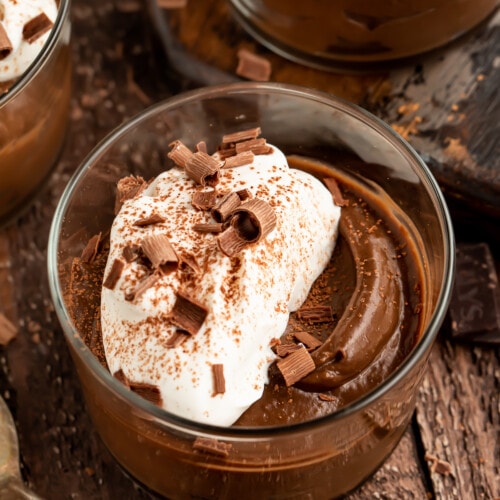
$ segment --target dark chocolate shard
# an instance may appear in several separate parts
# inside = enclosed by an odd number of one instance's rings
[[[203,324],[208,312],[205,306],[194,299],[179,291],[176,292],[176,300],[170,315],[170,319],[172,323],[188,333],[192,335],[196,334]]]
[[[195,224],[193,227],[194,230],[198,232],[211,233],[219,233],[223,231],[224,225],[221,223],[217,222],[215,223],[203,223]]]
[[[26,23],[23,28],[23,39],[27,41],[28,43],[32,43],[42,36],[52,28],[53,22],[48,18],[46,14],[42,12],[38,15]]]
[[[226,443],[215,439],[202,437],[197,437],[193,443],[193,448],[194,450],[224,458],[228,457],[232,447],[231,443]]]
[[[87,264],[91,264],[93,263],[98,252],[99,246],[101,239],[102,234],[101,232],[91,237],[82,252],[81,257],[81,262]]]
[[[270,61],[263,57],[251,52],[245,48],[238,50],[237,54],[238,58],[238,64],[236,70],[236,74],[253,81],[269,81],[271,75],[272,69]]]
[[[498,278],[490,248],[486,243],[459,244],[456,253],[456,275],[449,310],[452,335],[456,338],[473,341],[500,343],[500,322],[499,289]]]
[[[191,335],[187,333],[180,330],[175,330],[170,336],[167,340],[165,345],[169,349],[175,348],[179,346]]]
[[[114,259],[110,270],[106,278],[103,283],[103,287],[110,289],[114,289],[121,275],[124,268],[124,262],[119,259]]]
[[[114,373],[113,376],[115,378],[128,388],[130,388],[129,382],[122,369],[120,369]]]
[[[139,195],[139,194],[146,188],[147,184],[143,177],[130,175],[119,180],[117,184],[116,198],[115,203],[115,214],[117,214],[125,201]]]
[[[315,364],[311,356],[305,348],[301,346],[301,348],[291,353],[287,356],[277,362],[277,366],[283,376],[287,387],[290,387],[315,370]]]
[[[225,393],[226,387],[225,379],[224,374],[224,368],[223,364],[213,364],[212,367],[213,381],[214,391],[214,395],[219,394]]]
[[[282,343],[284,344],[279,344],[275,347],[275,351],[278,356],[283,358],[292,353],[298,350],[303,348],[304,347],[300,345],[295,343]]]
[[[126,295],[125,298],[128,301],[132,301],[136,300],[143,295],[145,291],[154,286],[160,277],[156,272],[147,276],[139,282],[134,291]]]
[[[122,253],[123,258],[129,263],[133,262],[139,258],[141,254],[142,251],[140,246],[136,245],[128,245],[123,248]]]

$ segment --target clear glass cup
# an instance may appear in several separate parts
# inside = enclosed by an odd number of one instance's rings
[[[130,475],[153,491],[172,499],[191,498],[331,498],[352,490],[375,471],[395,447],[406,428],[414,410],[416,394],[425,369],[428,356],[447,308],[454,271],[454,242],[450,218],[440,190],[430,172],[411,147],[388,126],[358,107],[321,92],[286,85],[263,83],[243,83],[204,88],[177,96],[153,106],[116,130],[95,148],[70,181],[58,205],[51,229],[48,250],[48,268],[52,298],[80,378],[90,414],[104,442],[120,464]],[[396,371],[372,391],[339,411],[321,419],[288,426],[265,428],[219,427],[199,424],[170,414],[129,391],[104,368],[83,341],[69,311],[70,299],[68,292],[73,257],[79,256],[91,236],[108,230],[114,216],[114,191],[117,180],[131,173],[149,178],[163,171],[168,163],[166,154],[172,141],[178,138],[192,148],[203,138],[211,151],[226,131],[260,126],[264,137],[288,154],[299,154],[332,164],[338,151],[350,151],[371,164],[369,168],[360,167],[357,173],[375,182],[389,194],[411,222],[408,228],[417,243],[424,272],[425,299],[423,305],[425,331],[413,350]],[[232,444],[230,456],[226,458],[195,452],[192,446],[195,437],[209,437]]]
[[[0,226],[12,220],[29,202],[49,175],[60,153],[66,133],[71,89],[70,16],[70,0],[59,0],[58,14],[46,43],[37,57],[21,77],[16,80],[5,94],[0,95]]]
[[[498,4],[498,0],[412,0],[408,1],[362,0],[228,0],[236,19],[251,35],[268,48],[291,60],[322,69],[364,69],[380,67],[381,63],[403,59],[440,47],[468,31],[490,15]]]

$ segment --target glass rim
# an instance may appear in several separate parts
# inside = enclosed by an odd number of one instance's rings
[[[345,418],[377,401],[410,372],[435,340],[446,313],[451,294],[455,263],[455,244],[451,219],[444,197],[436,180],[427,166],[410,144],[379,118],[357,105],[325,92],[290,84],[267,82],[242,82],[216,85],[183,92],[154,104],[135,115],[112,131],[98,143],[82,162],[67,184],[57,205],[49,235],[47,251],[47,262],[49,285],[56,312],[67,341],[72,345],[76,353],[101,382],[122,398],[167,425],[188,432],[201,432],[222,435],[226,438],[267,437],[307,431]],[[369,392],[333,413],[312,420],[281,426],[240,427],[236,426],[226,427],[196,422],[169,412],[153,404],[129,390],[105,369],[83,341],[72,321],[63,301],[58,272],[58,240],[68,204],[78,186],[81,179],[99,156],[117,139],[142,122],[158,113],[202,98],[206,99],[242,94],[266,94],[270,93],[297,97],[320,102],[354,117],[374,129],[421,171],[420,181],[425,181],[429,196],[433,199],[442,232],[444,249],[443,278],[436,301],[436,306],[420,339],[407,357],[387,378]]]
[[[18,77],[8,91],[0,97],[0,109],[10,101],[32,81],[41,70],[46,60],[51,56],[55,49],[59,40],[66,20],[69,16],[71,0],[60,0],[58,7],[58,12],[49,36],[46,42],[36,57],[20,77]]]

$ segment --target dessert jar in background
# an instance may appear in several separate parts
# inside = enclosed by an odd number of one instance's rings
[[[12,220],[29,202],[49,175],[59,155],[66,133],[71,87],[70,21],[69,17],[70,0],[60,0],[56,17],[50,33],[41,50],[23,73],[0,84],[1,90],[0,95],[0,226]],[[0,72],[0,78],[7,77]],[[18,44],[19,40],[14,40],[13,44]]]
[[[322,69],[333,69],[338,68],[363,70],[376,67],[375,63],[385,63],[413,56],[439,47],[465,33],[486,18],[498,4],[498,0],[412,0],[401,2],[392,2],[376,0],[311,0],[306,2],[298,0],[229,0],[233,13],[240,24],[261,43],[281,55],[294,61]]]
[[[341,495],[355,488],[379,467],[397,444],[410,420],[429,354],[447,309],[454,270],[454,243],[450,218],[440,190],[426,166],[406,142],[389,127],[360,108],[323,93],[287,85],[252,83],[208,87],[177,96],[152,107],[119,128],[98,145],[73,176],[61,198],[52,224],[48,249],[48,269],[52,298],[80,379],[89,412],[102,439],[121,466],[140,483],[168,498],[304,498],[327,499]],[[178,139],[192,149],[202,140],[211,152],[226,132],[261,127],[263,136],[286,154],[312,158],[328,166],[337,164],[340,153],[355,155],[360,161],[344,165],[347,174],[358,177],[367,187],[377,185],[375,191],[395,212],[415,248],[422,273],[422,332],[418,340],[393,373],[356,400],[326,416],[289,425],[266,427],[221,427],[197,423],[164,411],[129,390],[111,374],[92,352],[91,343],[85,343],[75,321],[75,314],[86,317],[96,330],[100,321],[86,308],[87,296],[80,296],[81,311],[75,312],[72,294],[73,264],[93,235],[106,234],[113,222],[116,182],[131,173],[148,179],[156,176],[170,164],[167,154],[173,141]],[[204,453],[192,446],[199,437],[224,443],[228,453]]]

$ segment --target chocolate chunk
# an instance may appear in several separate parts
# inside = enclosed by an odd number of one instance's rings
[[[196,209],[204,211],[208,211],[214,207],[216,203],[216,192],[213,190],[209,191],[196,191],[193,195],[192,200],[192,204]]]
[[[141,247],[144,254],[150,261],[153,267],[156,269],[166,265],[172,264],[176,265],[178,261],[177,255],[168,238],[165,234],[152,234],[154,235],[149,235],[143,238],[141,242]]]
[[[334,202],[336,206],[342,207],[347,205],[347,201],[343,196],[337,181],[333,178],[327,178],[322,178],[327,188],[331,192],[332,196]]]
[[[475,341],[500,343],[500,315],[498,278],[489,246],[485,243],[458,245],[456,253],[456,276],[449,309],[451,324],[452,335],[457,338]]]
[[[124,268],[124,262],[119,259],[115,259],[112,264],[111,268],[106,278],[103,283],[103,287],[110,289],[114,289],[121,275]]]
[[[166,218],[157,213],[154,213],[149,216],[144,218],[139,219],[134,222],[134,226],[143,227],[163,222],[165,222]]]
[[[225,392],[225,385],[224,368],[223,364],[212,364],[213,381],[214,391],[214,395],[221,394]]]
[[[195,225],[194,224],[193,229],[198,232],[213,233],[219,233],[223,231],[224,224],[220,223],[200,223]]]
[[[266,201],[256,198],[247,201],[235,210],[230,223],[240,237],[249,242],[255,242],[260,240],[272,231],[276,225],[276,215],[274,210]]]
[[[13,49],[13,47],[11,42],[4,28],[2,23],[0,21],[0,60],[2,60],[9,56]]]
[[[179,140],[177,140],[170,144],[171,150],[167,155],[175,164],[185,169],[186,164],[193,154],[193,152]]]
[[[309,333],[304,331],[299,331],[301,332],[294,332],[293,334],[296,339],[300,342],[304,344],[307,348],[311,349],[315,349],[321,346],[322,342]]]
[[[32,43],[52,28],[53,22],[48,18],[46,14],[42,12],[38,15],[26,23],[23,28],[23,39],[27,41],[28,43]]]
[[[193,449],[199,451],[224,458],[229,456],[230,451],[233,446],[229,443],[225,443],[214,439],[201,437],[197,437],[193,443]]]
[[[196,334],[202,326],[207,314],[207,310],[205,306],[197,301],[178,291],[177,294],[176,301],[170,314],[170,319],[172,323],[188,333],[192,335]]]
[[[231,192],[226,195],[212,208],[211,213],[212,217],[219,223],[225,222],[234,212],[241,204],[241,200],[237,193]]]
[[[222,144],[225,145],[239,142],[254,139],[258,137],[261,133],[261,127],[255,127],[253,128],[247,129],[240,131],[229,133],[224,135],[222,139]]]
[[[2,313],[0,313],[0,345],[6,345],[17,336],[17,330],[13,323]]]
[[[223,166],[223,168],[233,168],[250,164],[254,161],[254,153],[251,151],[243,151],[245,152],[238,153],[225,159]]]
[[[302,348],[291,353],[283,359],[282,359],[277,362],[277,366],[284,378],[287,386],[291,386],[315,370],[315,364],[311,356],[305,348],[301,347]]]
[[[81,256],[81,262],[87,264],[92,264],[94,261],[98,251],[101,239],[102,233],[100,232],[90,238],[87,244],[83,250]]]
[[[185,170],[188,176],[197,183],[203,186],[212,186],[217,185],[219,173],[222,163],[218,160],[204,152],[198,151],[191,156],[186,163]]]
[[[253,53],[245,49],[241,49],[237,52],[238,60],[238,64],[236,70],[236,74],[250,80],[259,81],[269,81],[272,69],[270,61],[263,57]]]
[[[315,323],[328,322],[333,320],[333,316],[332,311],[330,306],[312,306],[308,307],[304,306],[299,309],[296,314],[299,319]]]

